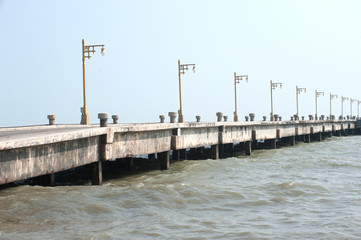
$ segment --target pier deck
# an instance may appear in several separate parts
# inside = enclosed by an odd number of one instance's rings
[[[306,142],[313,134],[317,139],[322,140],[324,134],[334,134],[339,135],[351,133],[360,128],[360,122],[355,120],[341,120],[333,121],[327,120],[313,121],[293,121],[231,122],[203,122],[169,123],[129,124],[110,124],[106,127],[101,127],[97,125],[84,126],[80,125],[53,125],[10,128],[0,128],[0,185],[16,181],[49,174],[84,165],[94,163],[93,184],[102,183],[101,167],[102,161],[125,158],[131,158],[148,154],[156,154],[161,162],[161,169],[168,169],[170,164],[170,151],[173,151],[173,159],[179,159],[181,154],[188,149],[194,149],[211,146],[213,159],[219,158],[219,147],[228,144],[244,143],[246,154],[251,154],[252,143],[262,140],[269,141],[276,148],[277,140],[287,139],[294,145],[295,137],[303,136]]]

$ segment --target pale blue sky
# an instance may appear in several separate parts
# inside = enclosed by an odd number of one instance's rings
[[[361,59],[361,1],[355,0],[286,0],[210,1],[192,0],[178,1],[162,0],[96,1],[0,0],[1,53],[0,58],[1,106],[0,127],[23,125],[46,124],[48,114],[57,114],[57,123],[80,123],[80,108],[83,104],[82,85],[81,39],[85,39],[85,44],[106,44],[106,53],[104,57],[97,53],[86,63],[87,89],[87,103],[91,123],[98,123],[97,113],[120,114],[119,122],[158,122],[158,115],[179,110],[177,59],[184,63],[195,63],[197,70],[195,74],[191,71],[182,76],[183,106],[185,121],[194,121],[196,115],[201,115],[204,121],[215,121],[215,112],[222,111],[233,120],[234,102],[233,73],[249,74],[249,83],[242,82],[237,86],[238,96],[238,112],[241,120],[252,111],[258,119],[270,113],[270,96],[269,81],[282,82],[284,87],[274,92],[274,111],[287,119],[296,112],[295,97],[295,85],[307,88],[307,93],[300,95],[300,115],[315,114],[314,90],[324,91],[326,96],[319,99],[319,114],[329,114],[329,93],[360,99]],[[340,98],[333,101],[333,113],[340,115]],[[350,114],[350,104],[346,101],[344,114]],[[353,104],[354,113],[357,113],[357,104]]]

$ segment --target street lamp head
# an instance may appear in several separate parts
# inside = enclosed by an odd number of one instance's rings
[[[102,47],[101,52],[102,56],[106,55],[105,54],[105,49],[106,48]]]

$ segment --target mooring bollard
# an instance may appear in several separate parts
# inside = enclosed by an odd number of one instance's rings
[[[301,117],[304,122],[305,118],[305,117],[303,116]]]
[[[295,121],[298,121],[299,120],[299,116],[297,114],[293,114],[295,115],[293,116]]]
[[[228,118],[228,116],[223,116],[224,122],[227,122]]]
[[[112,115],[113,123],[114,124],[118,124],[119,116],[120,115]]]
[[[176,119],[178,114],[177,112],[169,112],[168,115],[170,118],[170,123],[176,123]]]
[[[267,120],[267,116],[263,116],[263,121],[266,121]]]
[[[325,120],[325,115],[321,115],[321,119],[319,120]]]
[[[347,118],[348,121],[350,118],[350,116],[349,115],[346,116]]]
[[[278,119],[278,121],[282,121],[282,116],[279,116]]]
[[[310,121],[313,120],[313,115],[308,115]]]
[[[55,125],[55,123],[56,115],[47,115],[47,117],[49,121],[49,125]]]
[[[245,121],[249,121],[249,116],[245,116]]]
[[[196,116],[196,121],[199,122],[200,122],[201,118],[201,116]]]
[[[255,114],[253,113],[249,113],[250,121],[254,121],[255,119]]]
[[[331,119],[331,120],[335,120],[336,119],[334,114],[333,116],[332,114]]]
[[[294,117],[292,115],[290,118],[290,121],[294,121]]]
[[[279,115],[278,114],[274,114],[274,121],[278,121],[279,119]]]
[[[108,122],[109,114],[107,113],[98,113],[98,119],[100,119],[100,127],[106,127],[108,126]]]
[[[223,113],[221,112],[217,112],[216,114],[217,118],[217,122],[222,122]]]
[[[165,121],[165,115],[159,115],[160,121],[160,123],[164,123]]]

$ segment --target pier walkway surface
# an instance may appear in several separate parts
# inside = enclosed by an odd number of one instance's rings
[[[168,123],[128,124],[106,124],[102,127],[98,125],[51,125],[5,128],[0,128],[0,185],[16,181],[45,175],[49,177],[49,181],[54,182],[54,173],[88,164],[93,164],[93,171],[92,184],[102,184],[102,162],[115,159],[132,158],[139,156],[147,155],[151,158],[157,157],[160,162],[160,169],[165,170],[170,167],[170,153],[173,160],[185,159],[187,155],[187,150],[202,154],[204,147],[209,146],[211,150],[211,159],[218,159],[225,146],[232,148],[234,144],[242,144],[245,154],[250,155],[253,146],[257,146],[259,141],[266,142],[273,148],[277,148],[277,142],[281,140],[289,142],[292,147],[297,141],[309,142],[313,139],[320,141],[327,136],[352,134],[360,131],[361,121],[351,119],[347,120],[258,121],[236,122],[202,122]]]

